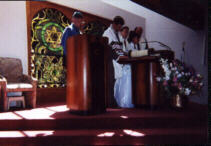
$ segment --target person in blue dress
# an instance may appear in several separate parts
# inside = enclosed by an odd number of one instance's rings
[[[63,52],[64,56],[64,66],[66,66],[66,55],[67,53],[66,42],[69,37],[80,34],[80,29],[83,19],[83,14],[80,12],[77,11],[73,13],[71,21],[72,21],[71,25],[70,25],[67,27],[65,29],[62,37],[61,44],[63,46],[64,54]]]

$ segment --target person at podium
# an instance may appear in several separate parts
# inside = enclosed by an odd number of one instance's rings
[[[130,50],[141,50],[139,43],[140,39],[139,35],[136,33],[134,32],[136,31],[130,31],[130,33],[128,39],[129,46]]]
[[[72,21],[71,25],[70,25],[67,27],[65,29],[63,33],[61,41],[61,45],[63,46],[63,51],[64,49],[63,54],[64,54],[63,58],[64,66],[66,66],[66,52],[67,54],[66,42],[69,37],[80,34],[80,29],[83,19],[83,14],[80,12],[77,11],[73,13],[72,17]]]
[[[124,55],[123,47],[123,43],[125,42],[121,42],[120,37],[120,33],[121,29],[124,24],[124,19],[120,16],[116,16],[113,20],[113,21],[109,28],[104,32],[103,37],[107,37],[108,39],[109,45],[111,46],[113,54],[113,60],[112,60],[114,68],[115,83],[114,86],[114,97],[119,107],[126,108],[131,108],[135,106],[132,103],[132,94],[131,75],[131,71],[129,66],[128,65],[124,65],[117,63],[116,59],[117,61],[118,56]]]
[[[121,29],[120,34],[120,41],[122,42],[123,50],[124,52],[128,52],[129,51],[128,44],[128,40],[127,42],[129,31],[129,27],[127,26],[125,26]]]
[[[147,47],[146,46],[144,46],[144,44],[142,42],[145,42],[145,40],[143,39],[142,34],[143,34],[143,28],[141,26],[139,26],[135,28],[134,31],[137,34],[139,35],[139,43],[137,45],[138,48],[141,50],[147,49]],[[147,45],[147,44],[146,45]]]

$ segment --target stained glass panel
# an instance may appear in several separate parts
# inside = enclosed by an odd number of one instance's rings
[[[41,10],[36,14],[32,20],[31,27],[31,75],[36,78],[38,79],[38,88],[64,87],[66,82],[65,78],[65,69],[63,65],[63,47],[61,46],[61,42],[62,34],[66,26],[70,25],[70,22],[66,16],[58,10],[46,8]]]

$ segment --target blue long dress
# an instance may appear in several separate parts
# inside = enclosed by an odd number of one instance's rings
[[[126,108],[133,108],[134,106],[132,102],[132,83],[131,79],[132,81],[131,74],[131,65],[124,65],[122,69],[122,77],[117,79],[115,83],[114,90],[114,96],[119,107]]]

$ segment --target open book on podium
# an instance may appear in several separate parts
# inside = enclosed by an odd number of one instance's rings
[[[159,51],[154,51],[153,55],[147,55],[140,57],[136,57],[120,56],[117,60],[118,63],[123,64],[131,64],[132,72],[132,90],[133,104],[137,107],[148,107],[153,108],[160,107],[163,103],[164,99],[160,95],[160,89],[159,84],[156,80],[156,76],[160,74],[161,68],[161,64],[160,66],[159,59],[162,57],[170,60],[174,59],[174,52],[169,50],[157,50]]]

